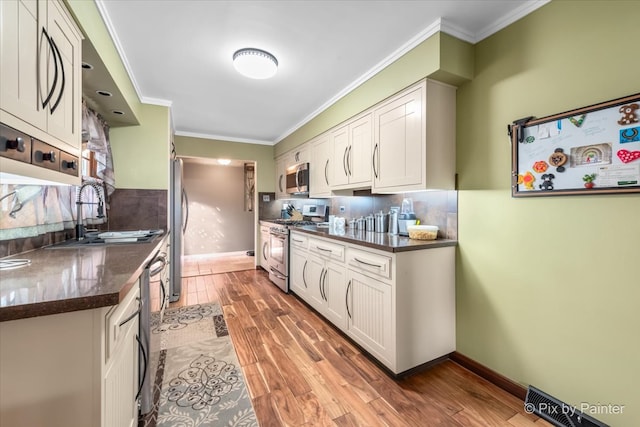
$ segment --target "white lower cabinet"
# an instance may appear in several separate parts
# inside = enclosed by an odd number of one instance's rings
[[[292,246],[290,253],[290,262],[289,281],[290,289],[297,295],[306,301],[308,298],[309,287],[307,267],[309,263],[307,259],[307,253],[306,249],[302,249]]]
[[[136,399],[138,388],[138,342],[139,318],[136,314],[139,307],[140,289],[137,287],[130,292],[122,303],[112,308],[107,317],[106,325],[107,339],[107,357],[104,365],[103,390],[103,402],[102,409],[104,426],[115,426],[132,427],[138,424],[138,409]]]
[[[138,346],[136,338],[138,331],[138,317],[134,316],[129,322],[119,325],[138,309],[139,284],[135,284],[121,303],[115,306],[0,322],[0,426],[24,427],[43,426],[83,427],[90,426],[115,427],[137,426],[138,407],[134,399],[138,388]]]
[[[290,264],[292,281],[290,289],[396,375],[449,354],[455,350],[455,247],[451,246],[401,252],[387,252],[355,244],[325,238],[311,237],[303,232],[291,231],[291,238],[300,240],[308,238],[308,247],[292,247]]]
[[[347,334],[383,363],[388,366],[394,364],[394,351],[395,345],[393,331],[392,286],[388,283],[373,279],[353,270],[349,269],[347,274],[348,282],[346,293],[348,321]]]

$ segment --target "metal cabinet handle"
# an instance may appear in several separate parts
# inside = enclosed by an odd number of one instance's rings
[[[303,243],[304,241],[305,240],[300,240],[293,238],[292,239],[292,240],[298,243]]]
[[[146,375],[144,373],[147,371],[148,359],[146,352],[142,343],[138,335],[136,333],[136,340],[143,357],[143,366],[144,368],[142,372],[142,380],[140,383],[135,399],[133,399],[137,401],[140,396],[141,393],[146,379]]]
[[[322,289],[325,302],[326,301],[328,301],[328,299],[326,295],[326,278],[328,271],[328,269],[324,269],[324,274],[322,282]]]
[[[65,77],[64,66],[60,52],[55,42],[51,38],[51,42],[54,50],[54,55],[57,55],[61,72],[61,85],[59,95],[51,109],[51,115],[56,110],[63,96],[65,88]]]
[[[328,175],[327,172],[329,163],[329,159],[327,159],[325,165],[324,173],[326,184],[329,185],[328,179]]]
[[[305,288],[308,288],[306,281],[305,272],[306,274],[306,269],[308,262],[306,259],[303,268],[302,276],[303,282],[305,286]]]
[[[332,253],[332,250],[330,249],[325,248],[318,246],[315,247],[318,249],[318,250],[327,252]]]
[[[57,57],[53,46],[52,41],[47,32],[44,26],[42,30],[43,35],[46,39],[53,56],[54,62],[54,77],[52,85],[48,94],[46,98],[42,103],[42,108],[45,108],[48,103],[49,103],[57,85],[58,75],[58,70]]]
[[[348,316],[351,320],[352,316],[349,309],[349,300],[348,295],[349,297],[349,292],[352,282],[352,280],[349,280],[345,295],[345,304]]]
[[[141,313],[144,303],[141,299],[140,297],[136,297],[136,301],[137,300],[139,305],[137,311],[132,314],[120,323],[119,322],[119,327],[121,327],[133,319]]]
[[[351,153],[352,147],[351,144],[348,148],[347,161],[348,175],[350,176],[352,175],[351,168]]]
[[[374,267],[380,268],[384,267],[381,265],[375,264],[364,261],[361,260],[356,257],[352,258],[357,262],[362,264]]]
[[[326,269],[322,268],[319,278],[319,280],[318,282],[320,294],[322,299],[325,300],[325,299],[322,286],[322,282],[324,271]]]
[[[372,158],[372,164],[374,175],[374,176],[377,180],[378,177],[378,174],[376,166],[376,154],[378,150],[378,144],[375,144],[374,150]]]
[[[346,160],[347,152],[349,147],[345,147],[344,153],[343,156],[343,167],[345,175],[345,176],[349,176],[346,165]]]
[[[283,192],[284,191],[282,187],[283,174],[282,176],[282,173],[279,177],[279,188],[280,192]]]
[[[266,261],[267,259],[266,250],[267,242],[264,242],[262,250],[263,259]]]

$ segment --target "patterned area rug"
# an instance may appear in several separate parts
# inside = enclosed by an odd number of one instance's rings
[[[151,315],[151,367],[157,367],[154,385],[154,409],[140,420],[139,427],[184,427],[217,426],[240,427],[258,426],[256,418],[238,361],[223,316],[221,307],[215,303],[167,309],[161,323],[158,312]]]

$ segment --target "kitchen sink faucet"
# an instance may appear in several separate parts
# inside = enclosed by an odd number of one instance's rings
[[[77,208],[76,223],[75,229],[76,233],[76,240],[82,240],[84,237],[85,228],[83,224],[82,209],[83,204],[98,204],[97,213],[98,213],[97,218],[104,218],[104,202],[100,188],[99,184],[95,182],[84,182],[80,187],[78,191],[76,203]],[[92,187],[94,190],[98,198],[98,203],[88,202],[82,202],[82,191],[87,187]]]

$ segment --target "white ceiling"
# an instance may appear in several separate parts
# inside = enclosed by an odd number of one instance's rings
[[[176,134],[234,141],[270,144],[278,142],[411,48],[439,30],[473,43],[479,41],[545,4],[550,0],[449,0],[377,1],[293,0],[288,1],[146,0],[95,0],[102,14],[142,102],[171,106],[173,124]],[[232,66],[232,53],[245,46],[268,50],[278,58],[279,68],[275,77],[268,80],[252,80],[238,74]]]

